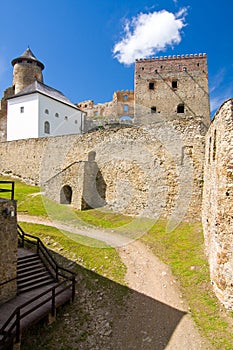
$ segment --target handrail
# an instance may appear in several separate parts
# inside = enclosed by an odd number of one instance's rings
[[[10,192],[11,194],[11,200],[14,200],[14,189],[15,185],[14,181],[0,181],[0,184],[11,184],[11,189],[0,188],[0,193],[2,192],[7,193],[5,192]]]
[[[17,277],[13,277],[15,278],[12,278],[3,282],[0,283],[0,286],[4,285],[13,281],[17,279]]]
[[[21,320],[25,317],[45,304],[51,301],[51,312],[53,316],[55,315],[56,301],[56,297],[71,287],[71,297],[73,302],[75,294],[75,273],[59,265],[55,260],[49,251],[38,237],[25,233],[22,228],[18,224],[18,234],[24,248],[25,242],[36,246],[37,254],[43,254],[43,256],[46,260],[47,264],[56,272],[56,280],[59,281],[59,277],[64,278],[54,286],[43,292],[19,306],[14,310],[8,319],[0,329],[0,336],[2,336],[0,340],[0,350],[2,345],[4,349],[8,341],[10,341],[14,335],[16,339],[16,344],[20,339],[20,334]],[[49,295],[36,305],[31,305],[35,302],[46,295]],[[63,273],[59,272],[59,270],[66,272],[69,276]],[[29,239],[30,238],[31,238],[37,241],[35,242]],[[63,285],[62,289],[58,288]],[[23,311],[27,306],[27,310]],[[31,306],[28,308],[29,304]]]
[[[21,305],[16,308],[12,313],[8,319],[0,329],[0,335],[2,335],[2,339],[0,341],[0,345],[4,343],[6,339],[12,336],[12,333],[15,333],[16,341],[17,342],[19,341],[20,333],[20,322],[23,318],[27,316],[32,312],[38,309],[45,304],[51,301],[51,312],[54,317],[55,313],[56,302],[55,298],[66,290],[70,288],[73,283],[72,279],[68,279],[70,282],[70,286],[68,285],[61,290],[56,290],[67,281],[62,281],[54,286],[43,292]],[[27,310],[23,312],[23,310],[31,304],[40,299],[42,297],[47,295],[48,293],[48,297],[36,305],[32,305]],[[7,331],[7,328],[13,320],[13,322]]]
[[[49,251],[40,239],[40,238],[24,232],[22,228],[18,225],[18,234],[22,241],[22,247],[24,247],[25,240],[28,244],[36,245],[36,248],[37,254],[42,255],[42,256],[53,270],[55,274],[55,279],[56,277],[57,281],[59,276],[64,278],[68,277],[60,272],[59,271],[59,270],[67,273],[70,275],[75,276],[75,273],[59,265],[53,257]],[[32,240],[27,239],[27,237],[34,239],[37,242],[33,242]]]

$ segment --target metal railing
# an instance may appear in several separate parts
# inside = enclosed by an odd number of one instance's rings
[[[0,181],[0,193],[11,193],[11,200],[14,200],[14,191],[15,185],[14,181]],[[11,186],[10,190],[9,188],[3,188],[3,185],[11,185]]]
[[[20,340],[21,328],[21,323],[23,319],[46,304],[50,305],[49,310],[46,311],[45,314],[51,313],[52,316],[55,316],[56,309],[57,305],[56,306],[57,297],[66,291],[71,289],[71,297],[73,302],[75,294],[75,273],[59,265],[55,260],[49,251],[38,237],[25,233],[22,228],[18,225],[18,231],[19,243],[21,243],[21,247],[27,246],[33,246],[36,250],[36,252],[41,258],[54,277],[57,282],[56,285],[37,295],[23,304],[17,307],[0,329],[0,350],[10,349],[14,340],[17,344]],[[41,316],[45,316],[43,312]],[[41,300],[42,296],[44,300]]]
[[[55,260],[52,255],[43,243],[40,238],[24,232],[22,228],[18,225],[17,224],[18,230],[19,243],[21,243],[21,247],[24,248],[26,242],[28,246],[35,247],[37,253],[45,264],[56,280],[57,282],[61,278],[65,280],[72,280],[73,282],[72,297],[73,300],[75,293],[75,273],[59,265]]]

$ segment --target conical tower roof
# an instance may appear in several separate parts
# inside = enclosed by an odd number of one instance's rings
[[[25,60],[31,60],[37,62],[37,64],[41,67],[42,71],[44,68],[44,64],[39,61],[32,52],[30,48],[28,47],[23,53],[22,55],[12,60],[12,62],[11,62],[13,66],[20,60],[20,61]]]

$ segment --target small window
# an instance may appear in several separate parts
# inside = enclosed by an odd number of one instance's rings
[[[45,109],[44,113],[47,114],[49,114],[49,110],[47,109]]]
[[[177,113],[184,113],[184,104],[179,104],[177,107]]]
[[[124,105],[124,112],[128,112],[129,107],[127,106],[129,105]]]
[[[55,113],[55,117],[57,117],[58,119],[59,115],[58,113],[57,113]]]
[[[128,95],[124,95],[124,100],[128,100]]]
[[[33,62],[30,60],[26,60],[28,61],[26,62],[31,64]]]
[[[149,90],[154,90],[154,82],[150,82],[149,85]]]
[[[79,121],[75,120],[75,124],[79,123],[77,122]]]
[[[143,72],[144,68],[144,67],[142,67],[141,69]]]
[[[67,122],[68,118],[66,115],[64,118]]]
[[[173,89],[177,89],[178,85],[178,84],[177,80],[172,80],[172,87]]]
[[[24,113],[24,107],[22,107],[24,106],[20,107],[20,113]]]
[[[151,113],[156,113],[157,109],[156,110],[156,106],[152,106],[154,107],[151,107]]]
[[[48,121],[45,121],[44,126],[44,133],[49,134],[50,134],[50,125]]]
[[[98,116],[98,111],[97,111],[93,114],[96,116]]]

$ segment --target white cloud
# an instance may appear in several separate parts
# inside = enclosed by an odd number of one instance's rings
[[[185,17],[187,13],[187,8],[183,8],[176,14],[163,10],[162,11],[145,14],[142,13],[135,17],[133,17],[131,21],[126,21],[124,29],[124,37],[117,43],[115,45],[113,49],[114,58],[117,58],[119,62],[128,65],[133,64],[136,58],[142,58],[154,55],[160,51],[166,50],[167,46],[172,46],[181,42],[181,30],[185,25]]]

